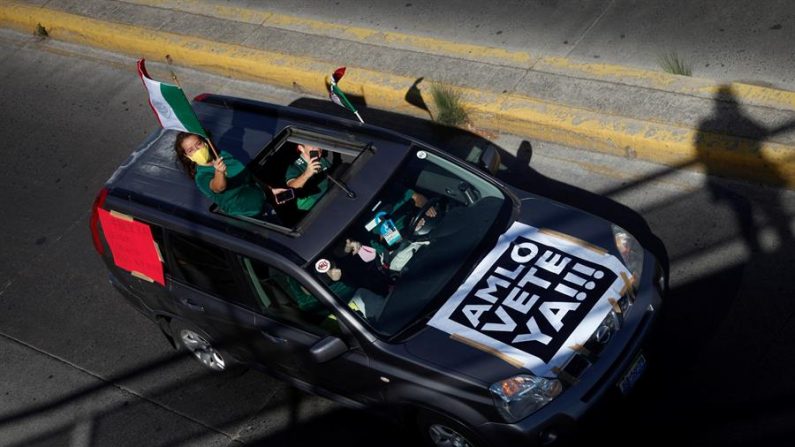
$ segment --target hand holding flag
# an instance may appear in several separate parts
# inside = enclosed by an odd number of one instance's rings
[[[346,67],[340,67],[333,72],[329,86],[329,98],[335,103],[349,110],[356,115],[360,122],[365,123],[356,109],[347,98],[342,90],[338,86],[337,84],[345,74]]]

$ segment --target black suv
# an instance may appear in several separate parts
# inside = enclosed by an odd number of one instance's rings
[[[219,147],[245,163],[258,183],[280,187],[301,143],[321,147],[329,162],[330,188],[308,213],[289,206],[276,206],[277,215],[263,220],[226,216],[204,197],[176,162],[173,149],[175,132],[162,130],[149,137],[110,178],[94,203],[91,225],[95,246],[109,269],[111,283],[139,310],[153,320],[173,344],[188,349],[204,366],[220,371],[236,363],[265,370],[304,390],[322,394],[354,406],[377,406],[392,409],[404,421],[417,424],[428,443],[438,445],[540,445],[556,442],[605,394],[628,392],[647,365],[641,346],[657,313],[666,284],[665,265],[624,229],[603,219],[537,195],[506,186],[486,173],[499,164],[492,151],[480,157],[488,169],[475,167],[426,144],[387,130],[307,111],[246,100],[205,94],[194,99],[194,110]]]

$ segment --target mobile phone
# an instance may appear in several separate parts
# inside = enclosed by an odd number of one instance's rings
[[[277,204],[281,204],[294,199],[295,197],[294,190],[290,188],[289,188],[284,191],[275,194],[275,200]]]
[[[311,150],[310,153],[310,157],[311,159],[315,159],[319,158],[320,154],[320,151],[318,150]]]

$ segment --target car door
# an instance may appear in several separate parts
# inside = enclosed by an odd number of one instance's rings
[[[344,328],[331,309],[311,294],[297,279],[261,261],[240,256],[241,265],[260,302],[260,310],[255,313],[255,326],[261,336],[257,340],[261,356],[259,360],[266,366],[281,368],[282,372],[303,382],[364,403],[372,403],[380,400],[382,385],[375,372],[370,369],[368,356],[358,338],[351,331]],[[350,348],[342,355],[324,362],[318,362],[310,354],[310,349],[327,336],[339,337]]]
[[[171,305],[174,314],[198,327],[211,336],[217,346],[242,361],[250,361],[254,356],[254,350],[249,341],[258,335],[254,329],[254,313],[251,309],[250,296],[247,286],[239,274],[234,257],[224,249],[196,237],[169,231],[167,240],[168,246],[168,258],[174,274],[172,280],[167,284],[173,297]]]

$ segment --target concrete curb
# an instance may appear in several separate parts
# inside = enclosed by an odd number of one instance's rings
[[[704,169],[709,172],[795,188],[795,147],[791,145],[699,131],[691,128],[657,123],[546,102],[513,93],[500,93],[461,88],[465,104],[476,126],[513,133],[525,137],[650,161],[678,168]],[[31,34],[40,23],[52,38],[155,60],[163,60],[167,53],[180,64],[226,76],[266,83],[315,95],[326,95],[326,78],[337,66],[305,57],[288,55],[134,26],[114,23],[56,10],[1,0],[0,25]],[[369,106],[418,115],[419,111],[404,100],[415,79],[371,70],[350,67],[343,84],[346,91],[363,97]],[[664,85],[696,94],[711,95],[718,84],[707,80],[691,79],[614,66],[574,64],[564,59],[542,58],[535,61],[549,70],[579,71],[588,75],[628,79],[660,88]],[[795,93],[734,83],[731,88],[745,100],[795,110]],[[506,55],[510,58],[522,58],[515,55]]]
[[[677,76],[662,72],[614,65],[576,62],[566,58],[553,56],[535,56],[529,53],[448,41],[429,37],[412,35],[369,28],[340,25],[301,17],[229,6],[205,0],[118,0],[125,3],[168,9],[245,23],[302,32],[309,32],[328,37],[362,41],[386,47],[400,48],[490,64],[528,69],[538,72],[591,79],[666,91],[683,95],[713,98],[721,87],[726,84],[707,79]],[[744,104],[795,110],[795,92],[734,82],[731,86],[736,98]]]

